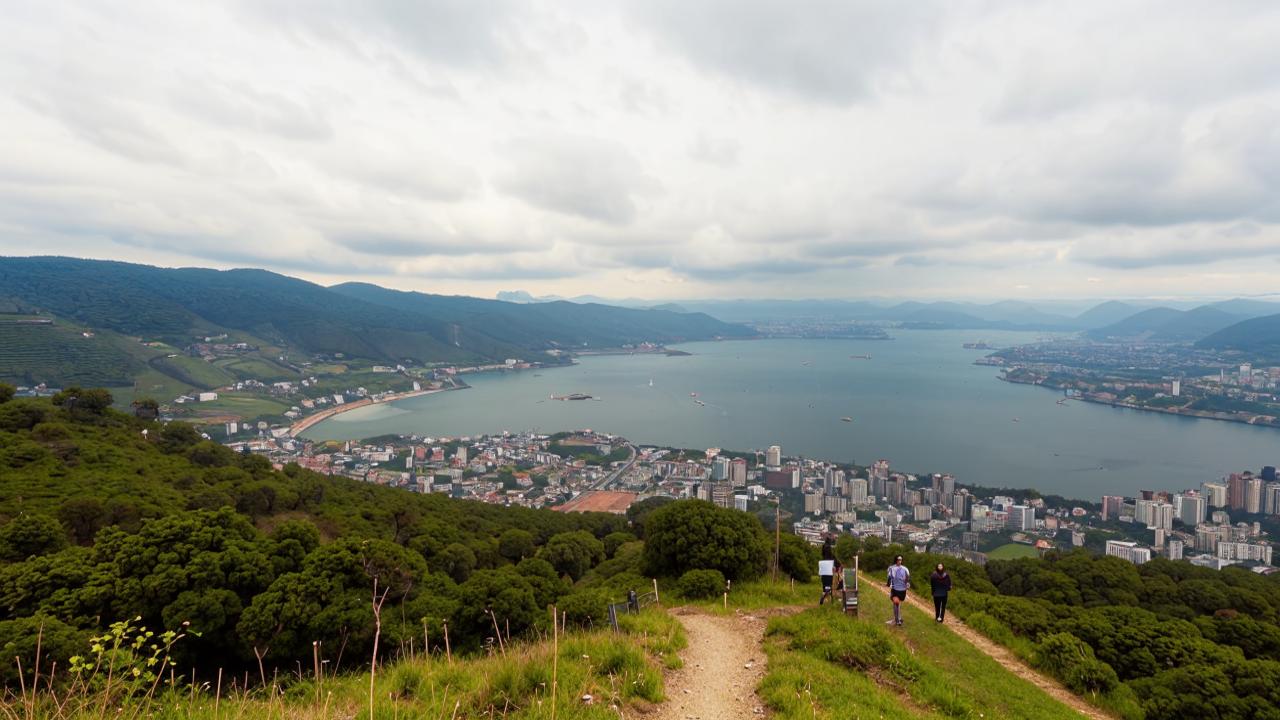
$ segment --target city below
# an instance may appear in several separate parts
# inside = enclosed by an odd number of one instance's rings
[[[795,533],[818,545],[843,533],[901,543],[983,564],[988,560],[1037,556],[1046,550],[1084,547],[1138,564],[1159,556],[1216,569],[1239,563],[1263,573],[1273,572],[1271,539],[1280,528],[1280,483],[1274,467],[1236,473],[1179,492],[1147,490],[1132,498],[1107,494],[1097,503],[1015,489],[966,486],[950,474],[917,475],[894,470],[887,459],[862,467],[784,455],[779,445],[760,450],[685,449],[639,445],[621,437],[589,429],[548,435],[528,432],[472,437],[389,436],[361,441],[305,441],[286,432],[227,443],[237,451],[264,455],[278,468],[293,462],[307,469],[421,493],[444,493],[453,497],[494,504],[573,511],[625,512],[631,504],[649,498],[698,498],[721,506],[759,514],[767,521],[777,512]]]

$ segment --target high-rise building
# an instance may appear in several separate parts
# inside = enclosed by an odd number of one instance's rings
[[[1224,542],[1219,542],[1216,549],[1216,558],[1232,561],[1256,561],[1271,566],[1272,556],[1272,546],[1268,543]]]
[[[731,483],[725,481],[711,483],[711,502],[720,507],[733,509],[734,505],[734,489]]]
[[[748,478],[748,466],[747,461],[743,458],[734,458],[730,464],[730,469],[729,478],[733,487],[746,487]]]
[[[1036,525],[1035,518],[1035,511],[1033,507],[1022,505],[1013,505],[1008,507],[1009,518],[1008,520],[1009,528],[1023,531],[1035,529]]]
[[[1143,564],[1151,559],[1150,548],[1140,547],[1135,543],[1112,540],[1107,540],[1105,554],[1109,556],[1114,556],[1138,565]]]
[[[870,470],[871,477],[876,477],[888,480],[890,470],[890,465],[888,460],[881,459],[874,462]]]
[[[1247,477],[1245,481],[1245,497],[1244,508],[1246,513],[1255,514],[1262,512],[1262,502],[1263,480],[1259,477]]]
[[[1186,528],[1192,528],[1205,521],[1207,513],[1207,507],[1206,498],[1193,492],[1175,494],[1174,501],[1174,514]]]
[[[934,474],[932,477],[932,489],[938,493],[942,498],[951,495],[955,490],[955,477],[949,474]]]
[[[1222,508],[1227,506],[1228,502],[1228,486],[1224,483],[1206,482],[1201,484],[1202,493],[1205,497],[1208,505],[1212,508]]]
[[[956,520],[965,520],[970,518],[971,496],[968,492],[956,492],[951,497],[951,507],[952,517]]]
[[[1260,475],[1265,482],[1273,482],[1277,481],[1277,471],[1275,466],[1264,466],[1261,470]]]
[[[848,499],[842,496],[837,496],[827,495],[822,497],[824,498],[824,510],[831,513],[843,513],[848,511]]]
[[[730,465],[731,459],[725,456],[718,455],[712,460],[711,479],[714,481],[723,481],[729,478]]]
[[[833,496],[842,496],[846,494],[845,483],[845,474],[843,470],[831,468],[826,473],[824,481],[825,485],[825,494]]]
[[[816,493],[806,493],[804,496],[804,512],[807,514],[816,514],[823,511],[823,495]]]
[[[1174,506],[1168,503],[1158,502],[1153,505],[1151,512],[1151,517],[1147,526],[1164,530],[1171,530],[1174,517]]]
[[[1181,560],[1183,557],[1184,544],[1181,540],[1173,539],[1168,540],[1167,553],[1167,557],[1171,560]]]
[[[854,478],[847,483],[848,487],[849,497],[851,504],[860,506],[869,504],[868,493],[868,485],[866,479],[858,478]]]
[[[1181,396],[1181,383],[1179,379],[1175,379],[1172,381],[1171,394],[1173,397],[1177,397]]]
[[[1228,507],[1233,510],[1243,510],[1245,506],[1246,480],[1245,475],[1238,473],[1232,473],[1227,477],[1228,499]]]
[[[766,466],[769,468],[779,468],[782,462],[781,459],[781,448],[777,445],[771,445],[766,452]]]
[[[1115,520],[1119,518],[1124,502],[1124,498],[1120,496],[1104,495],[1102,498],[1102,506],[1101,517],[1103,521]]]
[[[895,506],[901,506],[905,503],[906,485],[905,478],[899,475],[895,475],[886,482],[885,495],[889,503]]]
[[[1267,482],[1263,489],[1263,512],[1272,515],[1280,515],[1280,482]]]
[[[1152,526],[1152,515],[1153,509],[1157,503],[1153,500],[1149,499],[1135,499],[1134,522],[1147,526]]]
[[[913,505],[913,518],[915,522],[929,522],[932,518],[932,513],[933,509],[932,505],[923,504]]]

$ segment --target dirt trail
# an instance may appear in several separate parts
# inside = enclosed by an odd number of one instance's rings
[[[685,608],[673,611],[688,633],[688,648],[681,653],[684,667],[667,675],[666,687],[668,699],[653,716],[657,720],[738,720],[766,715],[763,705],[755,693],[755,687],[766,672],[766,658],[761,645],[766,622],[764,618],[747,613],[725,616],[711,615],[699,610]]]
[[[1053,679],[1036,671],[1027,665],[1010,650],[966,626],[957,618],[948,615],[945,627],[961,637],[1014,674],[1038,687],[1047,694],[1086,717],[1096,720],[1113,720],[1112,716],[1089,704]],[[908,603],[924,611],[932,619],[934,610],[931,600],[927,600],[916,593],[908,593]],[[864,576],[862,586],[874,587],[887,595],[889,591],[887,586]]]

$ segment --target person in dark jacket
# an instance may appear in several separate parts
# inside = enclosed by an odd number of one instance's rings
[[[930,584],[935,607],[935,620],[940,623],[944,621],[948,595],[953,586],[952,579],[942,563],[939,563],[930,577]]]

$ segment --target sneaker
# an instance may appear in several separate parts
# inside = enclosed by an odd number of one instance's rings
[[[890,619],[885,622],[885,624],[893,625],[896,624],[897,620],[896,622],[894,619]]]
[[[901,620],[897,620],[896,623],[897,626],[901,626],[903,625],[903,621]]]

